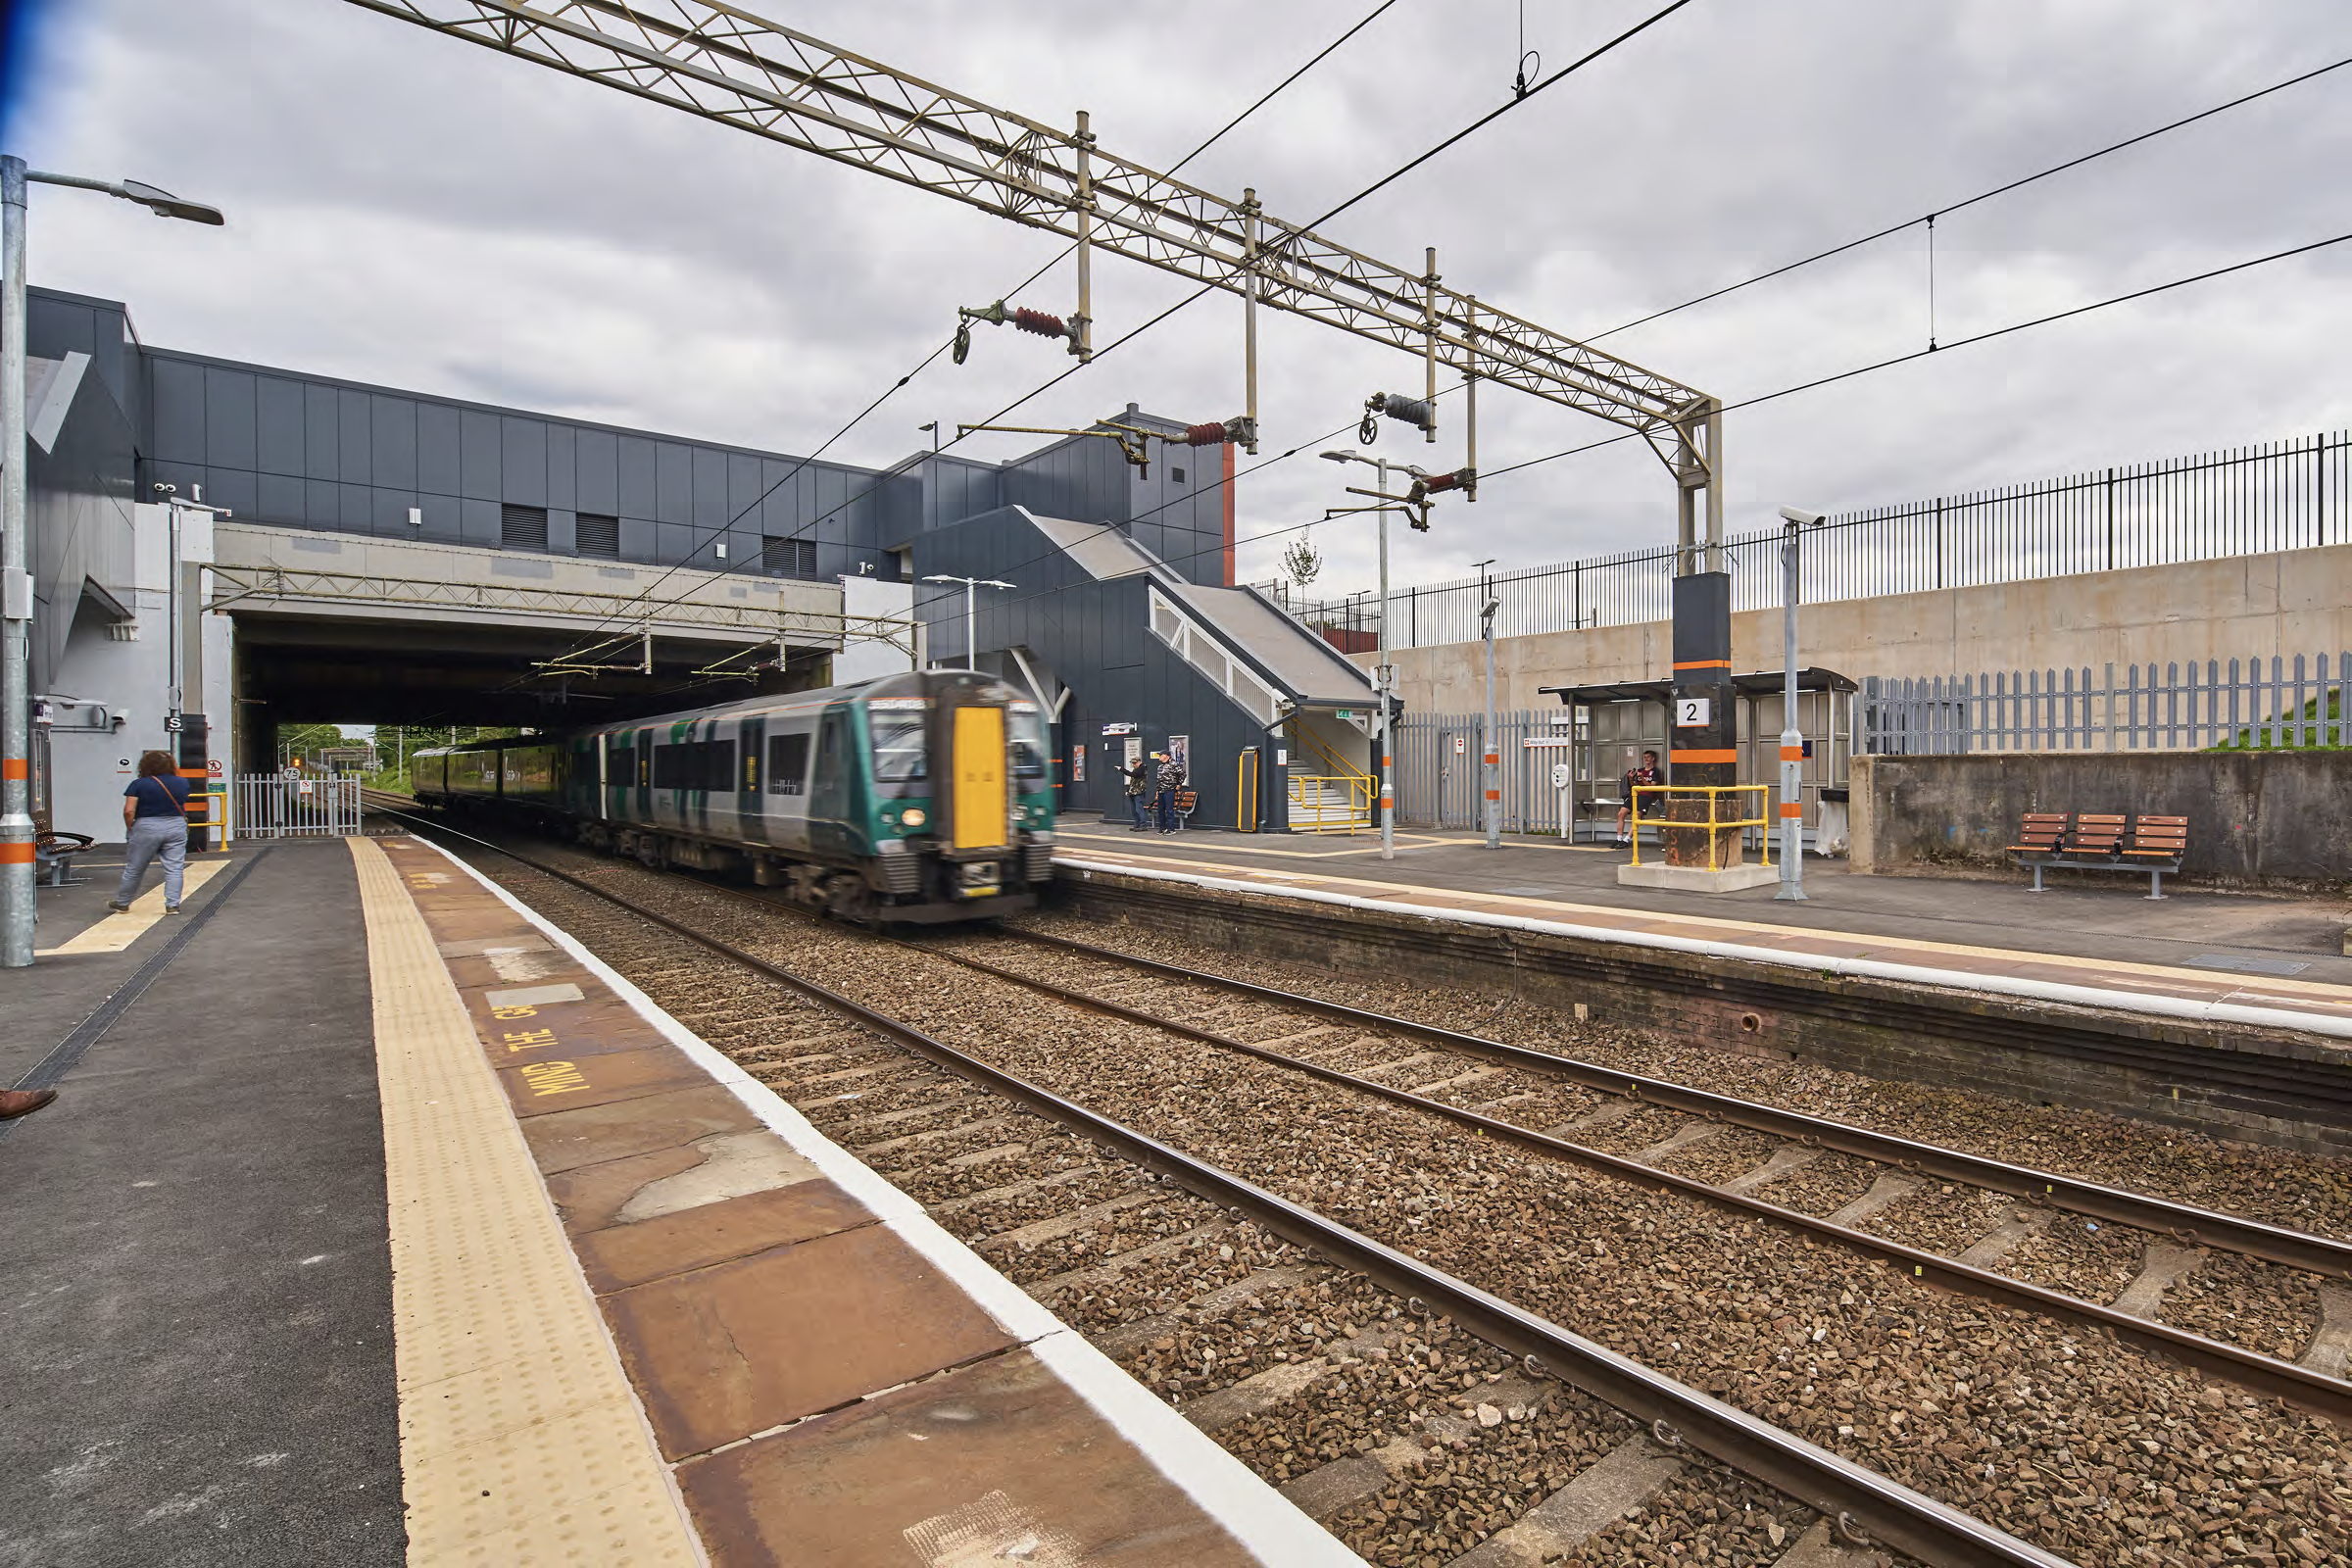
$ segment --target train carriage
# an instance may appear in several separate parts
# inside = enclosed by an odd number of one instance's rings
[[[457,810],[483,811],[567,833],[590,845],[653,864],[744,872],[804,904],[868,921],[928,921],[1007,912],[1034,903],[1034,886],[1050,878],[1054,812],[1046,719],[1036,704],[1003,681],[971,671],[931,671],[546,736],[525,737],[417,754],[416,798]]]

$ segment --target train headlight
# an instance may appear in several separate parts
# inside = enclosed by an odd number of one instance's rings
[[[920,808],[907,808],[902,815],[902,824],[909,829],[922,827],[928,818],[926,812]]]

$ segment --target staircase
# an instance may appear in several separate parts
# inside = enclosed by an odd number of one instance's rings
[[[1288,781],[1290,826],[1294,832],[1348,833],[1370,830],[1374,824],[1368,779],[1359,784],[1353,779],[1293,775]]]

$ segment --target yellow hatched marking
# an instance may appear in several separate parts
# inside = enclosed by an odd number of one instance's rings
[[[385,1147],[402,1457],[410,1563],[417,1565],[612,1562],[693,1565],[707,1561],[518,1130],[427,928],[385,851],[371,838],[349,840],[366,913]]]
[[[164,917],[164,891],[159,881],[133,900],[128,911],[111,912],[57,947],[37,950],[36,957],[122,952]],[[231,863],[224,858],[187,861],[183,877],[183,903]],[[160,865],[152,866],[149,875],[160,875]]]

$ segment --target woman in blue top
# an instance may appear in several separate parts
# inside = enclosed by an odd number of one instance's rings
[[[187,781],[177,775],[173,759],[167,751],[149,750],[140,757],[139,774],[125,790],[126,860],[116,898],[109,903],[112,909],[126,910],[137,893],[150,860],[162,858],[166,913],[178,913],[182,891],[187,834],[185,808],[191,794]]]

